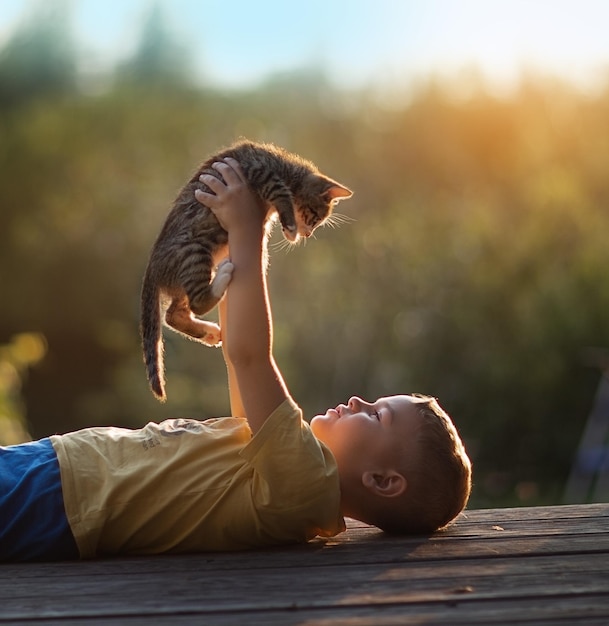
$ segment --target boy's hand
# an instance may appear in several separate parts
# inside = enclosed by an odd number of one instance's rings
[[[198,201],[210,208],[224,229],[228,232],[237,225],[251,228],[256,226],[261,227],[266,216],[266,211],[262,202],[251,190],[237,161],[231,158],[227,158],[223,161],[217,161],[211,166],[220,174],[222,181],[213,175],[203,174],[198,178],[212,190],[214,194],[195,190],[195,196]]]

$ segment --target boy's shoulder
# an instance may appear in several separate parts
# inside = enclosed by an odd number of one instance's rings
[[[291,398],[287,398],[267,419],[263,425],[241,452],[241,456],[251,464],[260,475],[264,477],[265,483],[291,500],[300,497],[307,498],[313,490],[339,492],[338,471],[336,461],[330,450],[315,437],[309,425],[303,418],[302,410]]]
[[[306,538],[310,538],[316,535],[331,536],[344,530],[344,522],[340,509],[340,485],[337,465],[334,457],[328,448],[315,437],[308,424],[303,418],[302,410],[291,398],[287,398],[267,419],[264,424],[241,453],[251,465],[260,480],[254,480],[251,491],[259,515],[269,533],[276,537],[295,537],[305,529]]]
[[[313,435],[313,442],[308,435],[302,436],[303,431],[310,430],[303,418],[302,410],[291,397],[287,397],[269,416],[256,434],[252,438],[242,455],[251,461],[267,447],[271,449],[280,448],[273,452],[281,454],[281,448],[286,446],[307,447],[317,441]]]

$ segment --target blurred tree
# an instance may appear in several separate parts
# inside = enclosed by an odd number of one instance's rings
[[[69,93],[75,89],[77,80],[76,69],[76,53],[69,18],[69,0],[60,0],[50,3],[45,0],[37,0],[31,4],[31,9],[0,52],[0,108],[10,107],[38,97]]]
[[[117,78],[119,82],[131,85],[142,85],[149,89],[161,86],[185,86],[190,84],[191,58],[186,47],[178,41],[168,26],[168,22],[159,3],[155,1],[150,7],[148,13],[144,19],[139,42],[132,57],[117,69]]]

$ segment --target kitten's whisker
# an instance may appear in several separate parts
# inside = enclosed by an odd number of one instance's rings
[[[331,228],[335,229],[347,223],[350,223],[356,221],[355,218],[349,216],[344,214],[338,213],[334,213],[328,217],[324,225],[330,226]]]
[[[275,251],[280,252],[285,252],[289,253],[293,247],[291,243],[285,239],[282,239],[272,243],[270,247]]]

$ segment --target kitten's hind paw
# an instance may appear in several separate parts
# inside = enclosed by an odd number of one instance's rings
[[[220,299],[226,290],[231,279],[234,266],[229,259],[225,259],[219,264],[213,281],[211,287],[213,296]]]

